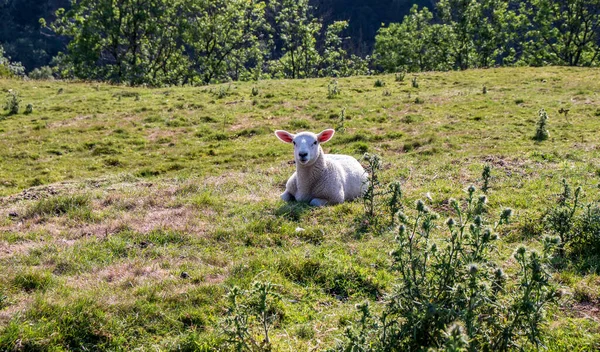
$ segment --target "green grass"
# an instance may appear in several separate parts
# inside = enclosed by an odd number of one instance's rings
[[[225,313],[226,293],[233,284],[247,288],[254,280],[273,281],[282,298],[272,338],[275,350],[322,350],[332,346],[355,315],[354,305],[368,299],[375,307],[394,284],[389,255],[395,234],[374,235],[360,232],[361,202],[354,202],[322,208],[283,203],[278,198],[294,168],[291,147],[278,142],[272,132],[277,129],[319,131],[339,124],[340,112],[345,109],[344,130],[323,146],[327,152],[351,154],[359,159],[364,152],[380,154],[384,160],[381,182],[401,181],[406,206],[430,193],[432,208],[446,217],[448,198],[464,198],[469,183],[481,187],[483,165],[492,165],[488,206],[493,210],[511,206],[515,211],[515,222],[502,231],[495,256],[510,275],[515,273],[511,254],[520,243],[539,249],[541,237],[548,231],[539,220],[561,190],[561,180],[584,187],[584,202],[600,201],[600,117],[600,70],[552,67],[548,68],[510,68],[419,74],[419,88],[413,88],[409,79],[397,82],[393,76],[337,78],[338,94],[330,100],[330,79],[262,81],[211,86],[152,89],[80,83],[0,80],[0,95],[11,89],[19,90],[23,106],[31,103],[35,108],[31,115],[0,113],[0,312],[0,349],[64,350],[207,349],[222,343],[219,324]],[[555,269],[554,280],[565,292],[559,305],[552,309],[544,332],[549,350],[587,350],[600,348],[598,259],[567,261]],[[539,142],[533,140],[540,107],[548,112],[549,139]],[[561,108],[569,109],[569,123],[557,112]],[[390,95],[375,86],[380,80]]]

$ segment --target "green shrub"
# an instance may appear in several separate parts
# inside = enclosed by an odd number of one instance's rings
[[[24,113],[28,115],[32,113],[33,113],[33,104],[29,103],[28,105],[27,103],[26,109]]]
[[[383,80],[379,79],[377,79],[374,84],[374,87],[383,87],[385,86],[385,82]]]
[[[28,74],[29,78],[36,80],[53,80],[54,78],[52,68],[48,66],[42,66],[44,67],[37,68],[33,70]]]
[[[395,80],[396,82],[400,82],[404,81],[404,79],[406,74],[407,73],[403,71],[395,74]]]

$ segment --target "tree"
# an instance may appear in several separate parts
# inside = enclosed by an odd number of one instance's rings
[[[317,74],[317,65],[321,59],[316,47],[316,38],[322,26],[320,22],[312,16],[308,0],[273,0],[270,4],[270,9],[273,14],[274,12],[276,43],[280,44],[283,55],[279,60],[279,65],[274,65],[275,71],[280,71],[285,77],[294,78],[300,78],[315,77]]]
[[[260,41],[265,40],[264,31],[266,27],[264,12],[266,4],[262,1],[242,0],[189,0],[185,2],[184,38],[186,53],[190,59],[194,75],[198,76],[203,83],[208,83],[216,79],[239,79],[243,72],[263,62],[263,46]]]
[[[411,72],[434,70],[447,70],[453,67],[454,61],[450,51],[450,46],[454,40],[450,27],[443,24],[432,24],[433,15],[426,7],[419,10],[417,5],[414,5],[410,12],[400,24],[394,23],[380,29],[376,37],[375,50],[376,63],[388,72],[395,72],[403,70]]]
[[[527,62],[531,64],[543,64],[547,63],[574,66],[590,66],[598,63],[600,52],[600,0],[530,0],[522,5],[521,9],[531,22],[531,26],[528,34],[529,40],[526,45]]]
[[[57,20],[49,27],[57,33],[71,38],[65,58],[74,76],[89,79],[107,80],[119,83],[124,82],[131,84],[174,84],[180,82],[185,71],[186,60],[181,51],[179,18],[180,2],[163,0],[75,0],[70,11],[57,10]]]
[[[24,74],[24,67],[18,62],[11,62],[10,57],[6,57],[4,52],[4,48],[0,44],[0,78],[4,77],[19,76]]]

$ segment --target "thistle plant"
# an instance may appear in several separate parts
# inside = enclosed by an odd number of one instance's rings
[[[570,110],[571,109],[566,109],[561,107],[558,111],[559,114],[563,114],[563,117],[564,115],[566,122],[570,124],[570,122],[568,118],[568,114]]]
[[[345,125],[344,127],[345,121],[345,116],[346,108],[343,108],[341,111],[338,122],[338,124],[335,129],[337,133],[344,133],[345,131]]]
[[[483,192],[487,194],[487,191],[490,189],[489,184],[491,177],[491,166],[489,165],[484,165],[482,173],[482,180],[483,184],[481,189],[482,189]]]
[[[363,158],[367,163],[368,178],[366,184],[366,190],[363,196],[364,214],[359,218],[362,230],[371,229],[377,232],[382,231],[385,227],[385,223],[380,221],[387,216],[383,214],[387,211],[389,214],[388,229],[396,225],[396,215],[402,208],[401,200],[403,196],[400,182],[395,182],[385,185],[380,182],[379,175],[382,165],[382,160],[378,155],[365,153]]]
[[[573,194],[569,185],[565,178],[562,181],[563,192],[559,196],[557,202],[557,206],[548,210],[545,219],[546,223],[552,232],[558,235],[560,239],[560,243],[558,247],[560,256],[564,256],[565,252],[565,245],[569,243],[573,236],[573,229],[575,225],[575,215],[578,208],[582,187],[578,187]]]
[[[336,80],[332,80],[328,85],[328,98],[331,99],[332,99],[340,95],[341,93],[341,91],[338,85],[338,81]]]
[[[254,87],[253,85],[252,90],[251,92],[252,96],[257,96],[259,93],[259,89],[255,86]]]
[[[405,71],[402,71],[395,74],[395,80],[396,82],[400,82],[404,81],[404,80],[406,73]]]
[[[381,184],[379,180],[379,172],[381,168],[381,159],[378,155],[365,153],[363,158],[367,163],[368,178],[367,179],[366,190],[363,196],[363,203],[365,210],[365,221],[374,226],[378,219],[375,212],[376,204],[376,199],[380,194],[380,190]]]
[[[534,137],[534,139],[538,141],[542,141],[548,139],[549,135],[549,133],[547,129],[547,124],[548,116],[545,110],[541,108],[538,112],[539,120],[538,118],[536,133]]]
[[[383,80],[379,79],[377,79],[374,84],[374,87],[383,87],[385,86],[385,82]]]
[[[274,290],[276,286],[269,282],[254,282],[250,290],[243,290],[237,287],[233,287],[227,296],[228,302],[227,314],[222,325],[226,340],[231,350],[240,351],[271,351],[272,347],[269,334],[277,315],[274,311],[274,306],[280,299],[280,295]]]
[[[19,109],[21,101],[22,101],[18,92],[19,91],[10,90],[9,91],[6,97],[5,106],[5,110],[8,110],[8,115],[11,115],[18,114]]]
[[[417,81],[417,76],[414,76],[412,80],[412,87],[415,88],[419,88],[418,79]]]
[[[27,105],[24,113],[28,115],[29,114],[33,113],[33,104],[30,103],[28,104]]]
[[[448,201],[453,212],[442,227],[438,224],[440,216],[426,205],[424,201],[418,200],[408,212],[399,211],[397,217],[400,223],[397,232],[395,248],[390,254],[392,261],[392,271],[397,274],[397,285],[385,301],[381,314],[373,314],[367,305],[359,305],[359,321],[347,329],[343,339],[334,350],[339,351],[392,351],[442,349],[454,351],[473,350],[498,350],[527,349],[528,345],[540,346],[541,340],[541,327],[545,321],[545,308],[556,299],[556,292],[550,283],[544,258],[523,248],[518,250],[515,256],[520,269],[517,279],[520,285],[507,287],[507,276],[501,267],[491,260],[491,253],[498,238],[495,231],[511,221],[512,211],[508,208],[501,211],[498,220],[494,222],[487,218],[482,210],[483,195],[477,195],[475,187],[471,186],[466,189],[467,196],[461,201],[453,199]],[[436,240],[432,234],[443,232]]]

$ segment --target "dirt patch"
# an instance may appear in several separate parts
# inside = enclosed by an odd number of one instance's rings
[[[565,312],[573,314],[578,317],[589,319],[593,320],[600,323],[600,302],[585,302],[581,303],[576,303],[568,307],[564,307],[563,309]]]
[[[487,156],[483,158],[483,162],[487,163],[498,169],[503,170],[509,177],[516,173],[522,176],[526,176],[525,167],[525,161],[518,159],[513,158],[513,159],[501,157],[502,156]]]
[[[32,249],[40,245],[41,244],[37,242],[27,241],[23,241],[25,242],[20,242],[12,244],[9,244],[5,242],[0,242],[0,259],[10,257],[18,254],[22,254],[27,252]]]

